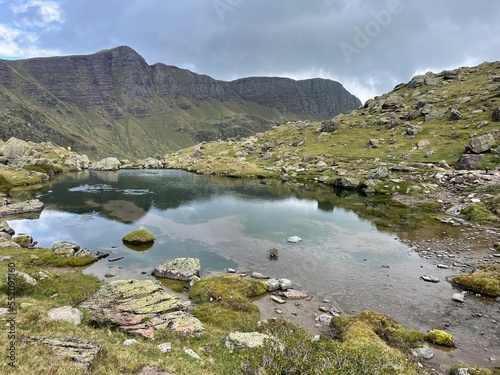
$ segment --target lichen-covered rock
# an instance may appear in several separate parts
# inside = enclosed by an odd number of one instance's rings
[[[485,134],[485,135],[472,139],[469,143],[468,148],[472,153],[476,154],[480,154],[484,153],[488,151],[495,146],[496,142],[494,137],[490,134]]]
[[[80,246],[68,241],[61,241],[53,244],[51,249],[55,254],[63,256],[73,256],[77,257],[90,255],[92,253],[88,250],[80,247]]]
[[[55,354],[59,356],[68,357],[78,366],[86,370],[88,370],[96,356],[98,355],[101,349],[100,345],[91,341],[86,341],[74,338],[60,338],[38,337],[25,337],[21,340],[22,344],[36,343],[51,347]]]
[[[265,340],[271,337],[268,335],[256,332],[233,332],[226,337],[225,344],[230,350],[238,349],[255,348],[263,346]]]
[[[95,164],[89,167],[89,169],[95,170],[108,171],[117,170],[121,167],[121,163],[117,158],[113,157],[109,157],[99,161]]]
[[[333,132],[339,129],[340,126],[339,125],[338,121],[334,119],[330,119],[332,120],[328,120],[324,121],[321,123],[320,132]]]
[[[74,325],[80,325],[83,319],[83,313],[79,310],[70,306],[63,306],[65,307],[56,308],[49,311],[48,314],[49,318],[54,321],[63,321],[71,323]]]
[[[25,282],[30,285],[33,286],[35,286],[39,283],[34,278],[26,273],[15,270],[14,273],[15,276],[21,278]],[[9,277],[9,275],[6,276]]]
[[[162,319],[166,322],[166,327],[175,332],[184,336],[199,336],[203,333],[205,329],[203,325],[199,319],[195,317],[188,313],[181,311],[177,311],[172,313],[166,314],[159,318],[154,318],[152,319]]]
[[[201,267],[199,259],[195,258],[176,258],[176,259],[163,262],[156,267],[153,272],[154,276],[162,278],[167,278],[175,280],[188,281],[194,276],[199,276]]]
[[[37,199],[33,199],[27,201],[0,206],[0,217],[5,217],[5,216],[22,214],[29,213],[36,213],[41,212],[44,206],[43,202]]]
[[[152,280],[118,280],[103,286],[95,293],[88,297],[79,307],[89,309],[89,321],[99,326],[115,327],[131,333],[142,335],[149,338],[154,338],[154,331],[160,328],[167,328],[172,322],[172,318],[167,315],[173,312],[186,310],[186,306],[176,297],[166,292],[158,281]]]

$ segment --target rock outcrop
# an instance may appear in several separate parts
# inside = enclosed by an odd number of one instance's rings
[[[37,213],[41,212],[44,206],[43,202],[42,202],[37,199],[32,199],[24,202],[8,204],[9,205],[0,206],[0,218],[11,215],[15,215],[31,213]]]
[[[83,302],[79,307],[89,309],[89,321],[99,326],[114,327],[130,333],[153,339],[156,330],[169,328],[186,335],[199,335],[205,329],[199,320],[184,311],[188,308],[178,298],[164,291],[160,283],[152,280],[118,280],[103,286]]]

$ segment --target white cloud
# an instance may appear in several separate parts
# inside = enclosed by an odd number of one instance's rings
[[[31,0],[27,2],[10,6],[10,9],[14,15],[21,18],[16,20],[16,23],[25,26],[31,27],[33,26],[41,28],[48,27],[52,27],[54,23],[61,24],[63,21],[62,11],[59,4],[54,1]]]

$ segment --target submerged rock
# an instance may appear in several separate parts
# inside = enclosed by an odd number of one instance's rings
[[[167,278],[175,280],[188,281],[194,276],[199,276],[201,267],[199,259],[195,258],[177,258],[173,260],[166,261],[158,265],[154,270],[152,274],[157,277],[163,278]]]
[[[296,236],[292,236],[287,238],[286,237],[286,241],[290,243],[297,243],[302,241],[302,239],[300,237]]]

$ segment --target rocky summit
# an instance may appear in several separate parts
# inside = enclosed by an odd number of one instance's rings
[[[0,60],[0,133],[4,141],[13,136],[22,139],[37,142],[50,141],[61,146],[70,146],[80,153],[135,157],[159,155],[204,141],[249,135],[265,130],[284,120],[326,119],[357,107],[362,103],[338,82],[322,79],[296,81],[284,78],[248,78],[227,82],[161,63],[150,65],[133,49],[122,46],[88,55],[40,58],[12,61]]]

